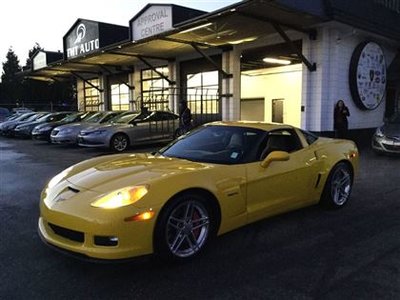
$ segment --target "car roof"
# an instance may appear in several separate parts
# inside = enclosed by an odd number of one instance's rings
[[[256,129],[258,129],[268,131],[279,129],[291,129],[296,128],[290,125],[278,123],[272,123],[253,121],[218,121],[206,124],[206,126],[214,125],[223,126],[227,126],[246,127]]]

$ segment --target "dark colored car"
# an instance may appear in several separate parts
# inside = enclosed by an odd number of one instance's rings
[[[14,135],[20,137],[26,137],[30,139],[33,128],[41,124],[58,121],[64,118],[72,113],[73,112],[56,112],[54,113],[50,113],[43,116],[42,117],[31,122],[24,123],[19,125],[15,127],[14,131]]]
[[[47,112],[28,112],[30,113],[25,113],[15,117],[12,120],[6,121],[0,124],[0,134],[7,136],[13,136],[14,134],[14,130],[18,125],[23,124],[28,122],[32,122],[41,117],[49,113]]]
[[[97,112],[77,112],[69,115],[59,121],[50,122],[41,124],[36,126],[32,131],[32,138],[36,140],[42,140],[50,142],[50,136],[51,132],[55,127],[68,124],[84,121],[85,120]]]
[[[390,118],[380,127],[376,129],[375,133],[372,138],[372,148],[376,153],[381,154],[385,153],[390,154],[400,154],[400,113],[394,115]]]
[[[0,122],[2,122],[8,118],[6,117],[9,117],[11,113],[10,112],[7,108],[1,107],[0,108]]]

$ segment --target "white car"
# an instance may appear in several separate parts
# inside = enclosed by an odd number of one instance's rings
[[[120,152],[125,150],[132,145],[143,144],[162,141],[169,141],[173,139],[175,131],[179,126],[179,116],[169,111],[144,111],[142,112],[128,112],[108,124],[100,124],[92,126],[81,131],[78,136],[78,145],[88,147],[100,147],[109,148],[114,151]]]

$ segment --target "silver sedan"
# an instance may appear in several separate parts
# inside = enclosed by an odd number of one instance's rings
[[[375,133],[372,138],[372,146],[373,150],[377,153],[385,153],[400,154],[400,114],[396,114],[387,120],[384,125],[376,129]]]
[[[59,126],[53,129],[50,136],[51,142],[57,144],[77,144],[78,135],[80,131],[86,128],[97,124],[101,124],[106,123],[110,121],[115,117],[123,113],[122,112],[106,111],[98,112],[86,119],[82,122],[80,122]]]
[[[171,112],[165,111],[143,111],[141,112],[132,112],[126,113],[119,118],[113,120],[111,124],[98,125],[82,130],[78,136],[78,145],[88,147],[102,147],[109,148],[114,151],[120,152],[125,150],[131,145],[145,144],[147,143],[172,140],[175,132],[179,125],[179,116]]]

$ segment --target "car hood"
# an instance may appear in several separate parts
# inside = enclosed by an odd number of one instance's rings
[[[44,123],[43,121],[41,122],[33,121],[35,122],[30,122],[22,123],[17,126],[20,126],[35,127],[35,126],[40,125]]]
[[[86,123],[80,122],[77,122],[73,123],[69,123],[57,126],[58,131],[59,130],[71,129],[78,130],[76,129],[81,129],[81,127]]]
[[[386,136],[399,137],[400,137],[400,124],[385,124],[385,125],[381,127],[381,129]]]
[[[125,154],[121,155],[113,155],[86,161],[72,169],[72,174],[66,180],[77,187],[94,191],[95,192],[104,193],[128,186],[144,184],[148,184],[161,178],[165,179],[166,177],[210,168],[210,164],[198,163],[176,158],[171,158],[160,156],[156,156],[149,154]]]

